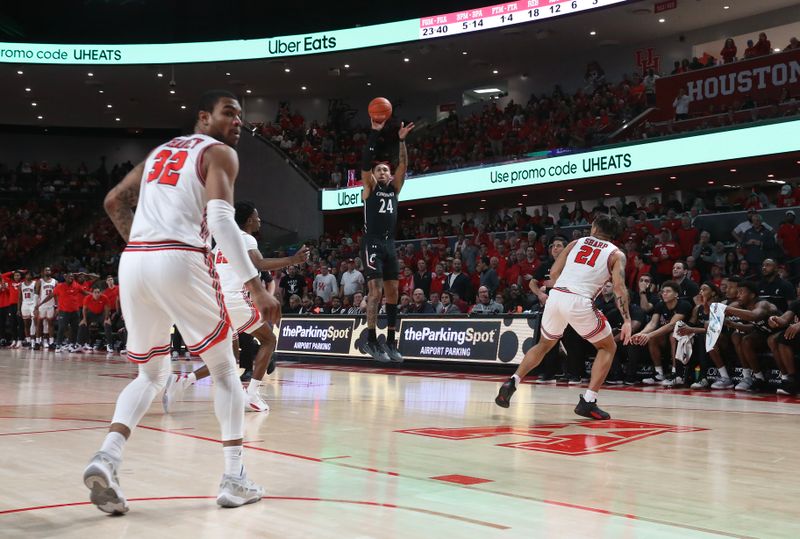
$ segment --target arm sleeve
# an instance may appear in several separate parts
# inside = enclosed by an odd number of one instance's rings
[[[207,221],[209,230],[228,260],[231,267],[240,282],[244,283],[260,274],[253,264],[246,249],[244,240],[240,231],[234,220],[234,208],[228,202],[218,199],[211,199],[207,205]]]
[[[375,149],[377,145],[377,141],[379,132],[375,130],[371,130],[368,139],[363,148],[361,168],[362,171],[371,171],[374,158]]]

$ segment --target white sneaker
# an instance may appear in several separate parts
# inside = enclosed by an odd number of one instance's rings
[[[117,472],[120,462],[112,457],[107,453],[100,451],[94,455],[85,469],[83,477],[84,483],[91,491],[90,498],[91,502],[104,512],[112,514],[124,514],[130,509],[120,488],[117,476]]]
[[[719,378],[711,385],[711,389],[718,390],[722,390],[734,388],[734,384],[730,378]]]
[[[55,351],[57,353],[62,353],[64,351],[62,347],[60,346],[56,346]]]
[[[706,378],[702,378],[702,379],[695,383],[691,384],[690,388],[694,390],[698,390],[707,389],[710,387],[710,383],[708,379]]]
[[[753,378],[747,377],[749,378],[743,378],[734,388],[734,390],[739,391],[750,391],[753,384]]]
[[[232,508],[247,504],[258,502],[263,496],[265,492],[263,487],[248,479],[245,474],[238,476],[223,474],[220,486],[220,491],[217,498],[217,504],[223,507]]]
[[[643,378],[642,383],[646,385],[653,385],[660,384],[665,381],[664,375],[657,373],[653,377]]]
[[[20,344],[19,341],[15,341],[17,340],[13,341],[11,345],[10,344],[10,348],[14,349],[19,348],[20,348]]]
[[[171,354],[171,358],[173,359],[177,359],[179,357],[179,353],[176,351],[172,351]]]
[[[254,412],[262,412],[269,413],[270,409],[268,404],[257,394],[252,394],[246,391],[245,392],[246,399],[245,402],[245,411]]]
[[[123,348],[121,348],[119,352],[121,356],[122,355],[127,355],[127,350],[124,346]]]
[[[86,345],[83,345],[83,350],[86,352],[92,352],[93,349],[91,345],[88,344],[84,344]]]
[[[106,345],[106,350],[108,354],[113,354],[114,352],[114,350],[112,346],[110,345]]]
[[[169,374],[162,397],[162,405],[165,412],[169,413],[173,412],[177,408],[177,404],[182,398],[184,392],[189,386],[185,375]]]
[[[192,356],[191,352],[188,350],[184,352],[184,358],[186,359],[190,359]]]

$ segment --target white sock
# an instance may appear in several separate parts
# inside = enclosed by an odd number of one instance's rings
[[[515,386],[519,386],[521,383],[521,379],[519,375],[515,374],[513,374],[512,377],[515,381]]]
[[[108,453],[115,459],[120,460],[122,456],[122,452],[126,441],[126,439],[121,433],[115,432],[109,432],[106,436],[101,447],[101,451]]]
[[[254,378],[251,378],[247,390],[248,395],[258,395],[259,388],[263,382]]]
[[[765,380],[764,376],[762,372],[758,372],[753,374],[754,378],[761,380]]]
[[[655,372],[663,376],[664,372],[663,366],[655,366]]]
[[[751,369],[743,368],[742,370],[742,374],[743,378],[752,378],[752,371]]]
[[[194,372],[193,372],[186,376],[186,381],[187,385],[189,385],[194,384],[197,380],[197,378]]]
[[[724,366],[718,368],[718,372],[720,376],[721,377],[726,379],[730,378],[726,367]]]
[[[238,445],[236,446],[231,446],[223,447],[225,466],[225,474],[239,476],[243,474],[243,450],[242,446]]]
[[[587,402],[596,402],[598,394],[594,391],[587,389],[584,394],[584,400]]]

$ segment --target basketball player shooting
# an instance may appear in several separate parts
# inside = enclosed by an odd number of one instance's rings
[[[616,351],[616,347],[611,328],[604,315],[595,308],[594,299],[608,280],[612,281],[619,311],[623,318],[620,339],[625,344],[629,344],[631,335],[631,323],[625,275],[626,257],[611,241],[619,234],[621,227],[619,221],[601,213],[594,219],[590,236],[572,242],[561,252],[551,270],[551,278],[555,283],[544,309],[541,324],[541,337],[538,343],[527,352],[514,375],[502,385],[495,400],[497,406],[509,408],[511,398],[524,376],[541,363],[544,356],[560,339],[567,324],[571,325],[579,335],[593,344],[597,349],[588,390],[579,397],[579,402],[574,411],[579,415],[596,420],[610,419],[610,415],[597,406],[597,394],[609,371]]]
[[[144,162],[138,164],[106,197],[104,205],[108,215],[127,244],[119,264],[120,304],[128,329],[128,357],[139,365],[138,377],[119,394],[112,423],[99,452],[93,456],[84,472],[84,484],[91,490],[90,501],[105,513],[122,514],[130,509],[116,477],[125,443],[170,375],[170,328],[175,323],[192,353],[199,355],[209,368],[215,385],[215,410],[221,429],[225,468],[216,503],[227,508],[260,501],[265,489],[247,478],[242,461],[244,397],[232,348],[232,332],[209,247],[211,234],[224,252],[239,283],[243,283],[259,313],[267,322],[276,323],[280,320],[280,303],[266,292],[234,219],[233,190],[239,166],[236,150],[242,124],[241,107],[233,93],[214,90],[203,95],[198,108],[194,134],[175,138],[154,149]]]
[[[395,334],[397,315],[399,265],[396,254],[395,239],[398,208],[398,197],[404,183],[408,159],[405,138],[414,127],[413,122],[406,125],[402,123],[398,133],[399,143],[399,161],[393,177],[388,163],[379,163],[373,166],[375,149],[378,137],[388,118],[377,119],[372,115],[370,136],[364,147],[362,158],[362,180],[364,185],[362,199],[364,203],[364,234],[362,238],[361,254],[365,267],[365,277],[368,283],[367,316],[368,340],[361,350],[380,362],[402,362],[403,358],[397,347]],[[385,348],[377,341],[376,322],[383,292],[386,296],[387,336]]]

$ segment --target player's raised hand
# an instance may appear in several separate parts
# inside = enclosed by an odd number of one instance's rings
[[[371,124],[371,128],[378,131],[382,130],[385,125],[387,120],[384,120],[380,122],[371,117],[370,116]]]
[[[401,141],[405,140],[408,134],[414,127],[414,123],[412,122],[406,125],[401,121],[401,126],[398,132],[398,136]],[[373,122],[374,124],[374,119]]]
[[[304,245],[292,256],[292,260],[294,264],[299,264],[304,263],[308,261],[310,256],[310,250],[308,246]]]

